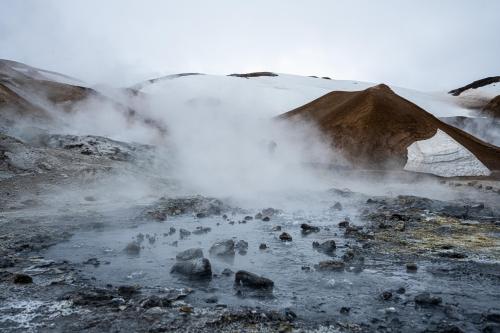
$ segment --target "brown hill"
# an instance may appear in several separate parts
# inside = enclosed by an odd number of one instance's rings
[[[286,119],[294,121],[310,121],[316,124],[319,128],[331,141],[332,145],[340,151],[355,166],[367,168],[402,168],[407,162],[407,147],[416,141],[430,138],[436,134],[437,128],[442,130],[469,150],[491,170],[500,170],[500,148],[484,142],[460,130],[441,121],[416,105],[394,93],[388,86],[382,84],[362,91],[351,92],[339,91],[331,92],[305,105],[279,116],[280,119]]]
[[[490,101],[482,110],[485,114],[489,115],[494,118],[499,118],[500,120],[500,95],[499,95],[490,100]]]
[[[152,119],[143,116],[133,109],[91,88],[78,85],[84,83],[78,80],[62,74],[33,67],[13,61],[0,59],[0,116],[4,122],[13,121],[20,117],[28,117],[51,121],[51,110],[62,110],[66,112],[85,111],[85,107],[80,102],[90,98],[104,105],[109,105],[122,114],[131,123],[135,122],[144,123],[161,134],[165,134],[166,130],[165,126]]]

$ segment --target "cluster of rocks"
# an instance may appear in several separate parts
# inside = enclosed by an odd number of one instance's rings
[[[85,155],[101,156],[106,157],[112,160],[123,161],[130,161],[137,160],[139,156],[143,160],[152,159],[155,153],[154,146],[116,141],[105,137],[86,135],[87,136],[65,135],[60,135],[53,134],[49,135],[41,135],[32,139],[33,143],[38,146],[52,148],[56,148],[70,150],[78,150],[80,154]]]
[[[230,210],[231,208],[219,199],[200,196],[189,196],[191,197],[169,198],[162,197],[150,208],[145,211],[145,215],[150,218],[158,221],[162,221],[166,220],[168,216],[172,216],[184,214],[192,214],[198,218],[202,218],[216,215],[220,215],[224,212]]]

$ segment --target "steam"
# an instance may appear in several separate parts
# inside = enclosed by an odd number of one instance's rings
[[[317,190],[326,186],[308,163],[327,163],[333,158],[329,147],[314,128],[308,124],[293,125],[274,120],[271,116],[261,117],[262,110],[251,113],[243,113],[239,110],[227,107],[215,99],[204,98],[193,100],[189,95],[177,97],[176,101],[185,101],[174,105],[161,95],[154,95],[152,99],[152,111],[156,118],[162,118],[168,125],[168,136],[166,144],[174,146],[175,152],[175,174],[186,186],[194,191],[205,195],[235,197],[247,199],[263,196],[281,195],[292,192]]]

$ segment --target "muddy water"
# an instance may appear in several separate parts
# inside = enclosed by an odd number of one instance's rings
[[[312,248],[312,241],[336,240],[337,249],[333,257],[339,260],[349,245],[357,244],[354,240],[344,237],[343,232],[336,224],[349,214],[353,224],[363,224],[355,218],[354,211],[359,202],[344,203],[344,211],[330,211],[327,205],[294,211],[286,211],[267,222],[255,219],[240,224],[246,214],[229,216],[229,221],[219,216],[199,219],[191,216],[173,217],[162,223],[155,222],[139,223],[133,228],[107,228],[103,230],[79,233],[66,242],[50,248],[44,255],[47,259],[64,259],[76,263],[82,263],[91,258],[98,258],[100,265],[80,265],[84,275],[95,280],[98,285],[139,284],[145,293],[156,288],[177,288],[188,287],[196,290],[186,300],[192,304],[202,306],[216,306],[204,303],[206,298],[216,295],[219,304],[224,304],[232,308],[248,306],[280,310],[289,308],[305,321],[324,323],[343,316],[340,312],[341,307],[351,307],[349,318],[357,322],[372,322],[378,318],[397,318],[398,326],[409,327],[427,325],[450,317],[452,313],[464,328],[473,329],[472,318],[493,308],[499,307],[500,291],[496,286],[499,276],[489,277],[488,271],[499,267],[464,261],[441,261],[417,260],[419,268],[415,274],[407,272],[403,261],[390,254],[366,253],[363,270],[350,269],[349,264],[344,272],[319,272],[313,266],[322,260],[333,259],[328,255],[318,252]],[[200,282],[169,273],[177,253],[192,247],[202,248],[205,256],[211,261],[214,276],[210,281]],[[243,269],[272,279],[276,286],[271,294],[256,293],[249,291],[238,293],[234,286],[234,275],[228,276],[220,274],[226,267],[234,271]],[[244,240],[249,244],[247,253],[224,258],[209,256],[209,248],[214,242],[225,239]],[[425,291],[440,296],[446,306],[439,308],[418,308],[413,302],[415,295]],[[137,238],[141,232],[145,237],[140,254],[136,256],[127,255],[124,251],[126,245]],[[201,235],[192,234],[185,238],[180,238],[179,229],[194,231],[198,227],[210,227],[210,231]],[[303,235],[300,228],[302,222],[321,227],[320,232]],[[293,241],[285,243],[278,238],[283,230],[292,235]],[[387,290],[393,291],[393,297],[389,301],[381,299],[380,294]],[[266,250],[259,250],[260,243],[268,244]],[[171,227],[177,229],[174,234],[168,235]],[[398,288],[405,288],[405,293],[396,293]],[[274,226],[281,226],[282,231],[275,231]],[[153,243],[147,238],[156,238]]]

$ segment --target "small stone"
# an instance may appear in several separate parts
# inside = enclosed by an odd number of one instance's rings
[[[304,223],[300,226],[302,230],[303,235],[304,234],[308,234],[314,232],[319,232],[320,230],[320,228],[316,226],[309,225],[309,224]]]
[[[245,221],[249,221],[253,219],[253,217],[251,216],[245,216],[244,219]]]
[[[272,231],[281,231],[282,229],[282,227],[278,225],[277,226],[273,226]]]
[[[137,255],[139,254],[141,249],[138,243],[136,242],[130,242],[125,248],[125,252],[130,255]]]
[[[433,296],[428,293],[427,291],[416,296],[414,300],[416,304],[423,305],[438,305],[442,303],[442,301],[441,297]]]
[[[213,295],[214,296],[211,296],[205,299],[205,302],[209,304],[213,304],[218,302],[218,300],[217,296]]]
[[[332,254],[336,249],[336,244],[334,240],[327,240],[326,242],[320,243],[315,241],[312,245],[315,250],[328,254]]]
[[[409,272],[416,272],[418,268],[417,264],[415,263],[407,263],[406,266],[406,270]]]
[[[393,295],[391,291],[385,291],[381,293],[380,297],[381,299],[386,301],[391,299]]]
[[[185,229],[182,229],[182,227],[179,231],[180,238],[185,238],[189,236],[190,234],[191,236],[191,232]]]
[[[347,228],[349,226],[349,222],[345,220],[338,223],[339,228]]]
[[[266,216],[262,218],[262,222],[263,221],[267,222],[270,221],[270,217]]]
[[[13,282],[17,284],[29,284],[33,282],[33,281],[32,277],[26,274],[18,273],[13,276]]]
[[[193,312],[193,308],[189,306],[181,306],[179,310],[180,312],[184,313],[188,313],[188,314]]]
[[[230,269],[229,268],[225,268],[221,273],[221,274],[226,276],[230,276],[235,273]]]
[[[394,227],[395,230],[401,232],[405,230],[405,223],[403,222],[398,222]]]
[[[261,250],[264,250],[268,248],[266,244],[265,243],[261,243],[259,246],[260,251]]]
[[[139,288],[136,286],[126,285],[122,285],[117,288],[119,294],[123,296],[130,296],[138,292]]]
[[[342,314],[346,315],[350,313],[350,309],[352,308],[348,307],[341,307],[340,312]]]
[[[246,254],[246,253],[248,249],[248,242],[247,242],[243,240],[239,240],[235,245],[235,248],[238,250],[239,254]]]
[[[292,241],[292,239],[291,235],[285,232],[283,232],[279,237],[279,239],[286,242],[291,241]]]
[[[345,263],[341,261],[333,260],[325,260],[327,261],[322,261],[317,265],[317,269],[319,270],[326,271],[343,271],[345,267]]]

